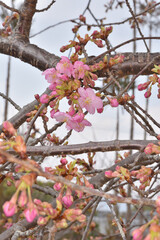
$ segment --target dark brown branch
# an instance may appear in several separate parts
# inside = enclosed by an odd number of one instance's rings
[[[39,105],[39,102],[36,100],[34,100],[34,101],[24,106],[18,113],[8,120],[10,122],[11,122],[16,129],[20,127],[18,126],[20,126],[25,122],[27,118],[26,114],[30,112],[35,109],[35,105]],[[2,132],[3,126],[4,125],[0,125],[0,133]],[[42,94],[46,93],[46,94],[50,92],[49,88],[48,90],[47,88],[46,91]]]
[[[0,5],[5,8],[13,12],[15,12],[19,13],[19,10],[14,8],[7,5],[1,1],[0,0]]]
[[[26,62],[35,67],[43,71],[47,69],[48,68],[55,67],[57,63],[58,63],[60,59],[59,57],[44,50],[33,44],[28,43],[15,39],[12,37],[6,38],[0,37],[0,53],[4,53],[3,54],[12,56],[16,58],[19,58],[21,61]],[[159,53],[137,53],[135,54],[131,53],[121,53],[125,58],[124,62],[122,64],[114,65],[112,68],[112,70],[116,71],[117,75],[123,76],[126,75],[136,74],[146,66],[146,64],[150,62],[155,57],[159,56]],[[103,54],[99,55],[98,57],[94,57],[90,58],[90,62],[94,61],[98,59],[98,60],[102,59],[104,55],[108,53],[113,51],[118,48],[135,40],[141,40],[141,38],[136,38],[138,39],[133,39],[129,40],[122,44],[120,44],[113,48]],[[143,75],[147,75],[152,73],[151,70],[152,69],[154,64],[160,65],[160,59],[158,59],[154,61],[152,65],[143,71]],[[99,77],[105,76],[106,72],[102,71],[98,73]],[[160,39],[160,37],[155,37],[152,39]],[[144,39],[150,39],[148,38],[150,37],[146,38]]]
[[[43,12],[48,10],[55,2],[55,0],[51,0],[53,1],[45,8],[38,10],[37,8],[35,12]]]
[[[48,52],[43,49],[40,48],[33,44],[27,43],[16,39],[12,37],[5,38],[1,37],[0,38],[0,53],[2,53],[6,55],[9,55],[13,57],[18,58],[22,61],[28,63],[33,66],[43,71],[47,69],[48,68],[55,67],[58,62],[59,62],[60,58],[55,55]]]
[[[38,155],[45,156],[66,155],[69,154],[73,155],[91,152],[107,152],[112,151],[131,150],[143,150],[145,146],[150,143],[158,144],[158,140],[115,140],[113,141],[93,142],[86,143],[82,144],[66,145],[60,146],[28,146],[27,149],[27,154],[30,155],[34,156]],[[14,153],[13,149],[8,151],[13,154]]]

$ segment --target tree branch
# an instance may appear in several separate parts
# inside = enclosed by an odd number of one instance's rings
[[[6,38],[0,37],[0,53],[18,58],[22,61],[28,63],[42,71],[46,70],[48,68],[55,67],[61,58],[44,50],[35,45],[21,40],[22,41],[15,39],[17,38],[10,37]],[[154,53],[142,53],[140,52],[135,54],[131,53],[125,53],[125,52],[120,54],[125,56],[125,58],[123,63],[115,65],[110,69],[114,71],[120,76],[136,74],[143,69],[146,65],[148,63],[154,59],[152,58],[158,57],[159,53],[158,52]],[[152,73],[151,70],[155,64],[159,65],[160,63],[160,59],[156,59],[153,63],[153,64],[143,71],[142,75],[147,75]],[[105,53],[103,54],[102,54],[97,57],[90,57],[90,62],[100,60],[104,57]],[[98,72],[98,76],[101,77],[105,76],[108,73],[105,70]],[[132,39],[128,41],[125,42],[128,43],[134,40]],[[124,44],[119,44],[121,45],[117,45],[117,48],[123,45]],[[110,52],[114,50],[116,47],[112,49],[111,48]],[[159,39],[158,37],[155,39]],[[108,58],[109,60],[109,55]]]
[[[14,8],[7,5],[1,1],[0,0],[0,5],[5,8],[13,12],[21,13],[19,11],[19,10]]]
[[[145,146],[150,143],[158,144],[158,140],[115,140],[113,141],[93,142],[86,143],[82,144],[66,145],[60,146],[28,146],[27,149],[27,154],[33,156],[37,155],[46,156],[65,155],[69,154],[73,155],[85,153],[94,152],[107,152],[112,151],[131,150],[143,150]],[[9,152],[13,154],[15,150],[9,150]]]
[[[47,172],[45,172],[39,168],[36,167],[32,164],[27,161],[13,157],[12,155],[4,151],[0,150],[0,156],[6,160],[10,162],[18,164],[34,172],[39,176],[46,177],[44,178],[49,179],[55,182],[59,182],[66,185],[72,189],[72,190],[76,190],[81,191],[88,194],[92,196],[96,196],[103,197],[112,201],[115,201],[121,203],[126,203],[130,204],[137,205],[141,204],[155,207],[156,204],[154,200],[152,200],[144,198],[139,199],[135,199],[128,197],[129,198],[124,197],[116,196],[112,194],[105,193],[101,191],[87,187],[75,184],[63,177],[59,176],[53,175]]]

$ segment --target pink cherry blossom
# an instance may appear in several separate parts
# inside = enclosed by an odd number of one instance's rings
[[[29,203],[28,206],[29,207],[25,209],[24,212],[25,217],[28,222],[32,222],[35,218],[37,215],[37,210],[34,204],[33,203]]]
[[[95,113],[95,109],[99,109],[103,107],[103,103],[101,99],[95,95],[94,91],[90,88],[85,89],[81,87],[78,90],[79,95],[80,93],[80,98],[78,100],[79,104],[81,108],[86,108],[86,109],[90,114],[94,114]]]
[[[78,115],[73,116],[73,117],[68,114],[69,113],[60,112],[56,112],[56,113],[52,115],[57,121],[62,122],[66,122],[66,128],[69,130],[73,129],[78,132],[84,131],[83,130],[85,126],[91,126],[91,123],[85,119],[82,119],[85,117],[82,117],[83,115],[76,116]],[[81,119],[81,123],[80,121]]]
[[[84,77],[85,73],[85,71],[90,70],[89,66],[84,64],[84,63],[80,61],[76,61],[74,64],[74,67],[73,74],[72,74],[74,78],[75,78],[79,79]]]
[[[72,119],[76,122],[79,123],[83,121],[84,119],[84,114],[82,113],[78,113],[74,115]]]
[[[12,216],[16,213],[17,209],[16,203],[11,200],[6,202],[5,202],[3,206],[3,210],[6,216],[8,217]]]
[[[46,70],[41,74],[44,75],[45,75],[45,79],[46,79],[48,83],[52,83],[59,79],[59,77],[57,75],[57,70],[56,72],[55,68],[50,68]]]
[[[72,205],[73,201],[73,196],[71,195],[65,195],[62,199],[63,202],[65,207],[68,208]]]
[[[60,62],[57,64],[56,69],[59,73],[65,74],[69,77],[71,77],[72,72],[73,70],[73,66],[69,59],[67,57],[63,56],[62,55]]]
[[[62,112],[58,112],[60,111],[53,113],[52,112],[52,117],[54,117],[57,121],[62,122],[66,122],[70,117],[70,115],[66,113]]]
[[[85,126],[91,126],[91,123],[87,120],[85,119],[81,122],[77,122],[72,119],[70,120],[68,120],[66,124],[66,128],[69,130],[73,129],[78,132],[80,132],[84,130]]]

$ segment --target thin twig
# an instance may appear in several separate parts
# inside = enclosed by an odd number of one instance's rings
[[[113,207],[107,199],[106,198],[107,205],[108,205],[115,220],[117,224],[118,228],[123,240],[126,240],[126,237],[123,229],[120,223],[118,218],[117,217]]]
[[[144,38],[144,36],[139,26],[139,24],[132,9],[130,5],[128,0],[124,0],[126,1],[126,4],[135,22],[137,26],[137,28],[142,38]],[[143,39],[143,41],[147,50],[147,52],[151,52],[150,51],[146,43],[145,39]]]
[[[2,97],[11,103],[15,108],[16,109],[19,111],[21,110],[21,107],[15,103],[12,99],[8,97],[4,94],[0,92],[0,96]]]
[[[44,178],[49,179],[55,182],[59,182],[69,187],[73,190],[76,190],[81,191],[90,195],[91,196],[96,196],[103,197],[106,199],[117,202],[122,203],[126,203],[135,205],[139,205],[141,204],[150,206],[155,207],[156,205],[155,200],[151,200],[146,198],[136,199],[134,199],[130,197],[123,197],[117,196],[113,194],[103,193],[105,192],[101,191],[87,187],[78,185],[70,181],[63,177],[59,176],[53,175],[40,169],[36,167],[32,164],[27,161],[25,161],[21,159],[16,158],[10,154],[4,151],[0,150],[0,156],[6,160],[10,162],[15,163],[24,167],[34,172],[39,176],[46,177]]]
[[[5,8],[6,8],[11,11],[14,12],[20,13],[20,11],[19,10],[14,8],[7,5],[1,1],[0,0],[0,5],[4,7]]]
[[[55,2],[55,0],[51,0],[53,1],[45,8],[38,10],[36,8],[35,12],[43,12],[48,10]]]

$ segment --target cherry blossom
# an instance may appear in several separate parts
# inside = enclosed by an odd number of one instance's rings
[[[56,68],[59,73],[61,73],[65,74],[69,77],[71,77],[73,69],[73,65],[72,64],[68,58],[64,56],[62,56],[60,61],[57,65]]]
[[[77,61],[75,62],[73,68],[74,66],[73,74],[72,74],[74,78],[78,78],[79,79],[84,77],[85,73],[85,71],[90,70],[89,66],[84,64],[84,63],[80,61]]]
[[[90,114],[94,114],[95,113],[95,109],[101,109],[103,107],[103,103],[101,99],[95,95],[94,91],[90,88],[85,89],[81,87],[78,90],[78,92],[80,96],[80,98],[78,100],[79,104],[81,108],[85,108]]]
[[[46,79],[48,83],[52,83],[59,79],[59,76],[57,76],[57,70],[56,72],[55,68],[48,68],[50,69],[46,69],[42,74],[43,75],[45,75],[45,79]]]
[[[62,122],[66,122],[66,128],[69,130],[73,129],[78,132],[83,131],[84,127],[87,126],[91,126],[91,123],[85,119],[82,118],[82,115],[77,116],[79,115],[78,114],[72,117],[71,115],[70,117],[70,114],[62,112],[57,112],[51,116],[54,117],[57,121]]]

